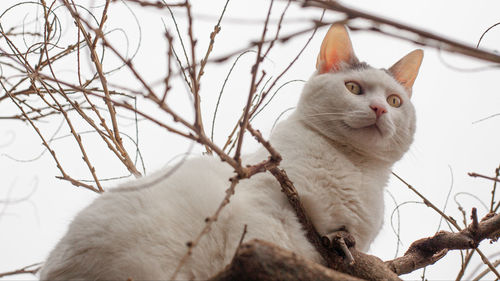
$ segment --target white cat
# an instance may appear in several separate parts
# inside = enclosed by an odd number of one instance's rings
[[[415,130],[415,112],[410,99],[413,85],[423,57],[422,50],[416,50],[405,56],[388,70],[372,68],[355,57],[346,27],[333,24],[323,41],[317,63],[317,70],[305,86],[296,110],[288,119],[277,126],[270,139],[271,143],[283,156],[281,167],[285,169],[295,185],[306,210],[320,234],[326,235],[344,227],[355,237],[357,248],[366,251],[382,226],[384,205],[383,192],[393,164],[409,149]],[[71,224],[68,231],[50,255],[41,272],[41,280],[127,280],[165,280],[170,278],[179,260],[187,251],[186,242],[192,240],[205,225],[204,219],[215,211],[225,194],[233,169],[216,158],[209,156],[186,161],[174,174],[164,180],[154,181],[161,173],[138,180],[133,185],[149,187],[126,191],[118,189],[104,194],[79,214]],[[212,231],[204,237],[178,275],[179,279],[206,279],[215,274],[229,263],[236,249],[245,224],[249,227],[245,240],[256,238],[268,241],[317,262],[321,262],[321,258],[306,238],[302,228],[276,180],[268,173],[261,173],[248,180],[241,180],[230,203],[222,212]],[[267,158],[266,150],[262,149],[244,159],[246,163],[256,163]]]

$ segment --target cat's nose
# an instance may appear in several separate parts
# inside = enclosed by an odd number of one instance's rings
[[[372,104],[371,106],[370,104],[370,108],[375,112],[377,118],[378,118],[383,115],[383,114],[387,112],[386,108],[380,105],[376,105]]]

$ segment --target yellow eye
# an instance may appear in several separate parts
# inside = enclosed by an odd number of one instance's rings
[[[397,108],[401,106],[401,100],[399,96],[392,94],[394,95],[390,95],[387,99],[388,104],[393,107]]]
[[[346,88],[352,93],[356,95],[358,95],[362,94],[361,86],[358,83],[350,81],[345,83]]]

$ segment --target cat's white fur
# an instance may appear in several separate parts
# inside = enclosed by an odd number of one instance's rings
[[[391,167],[409,149],[415,129],[415,115],[408,91],[386,71],[364,66],[360,67],[345,67],[334,73],[314,74],[305,86],[296,110],[289,118],[278,125],[270,138],[271,144],[284,156],[281,165],[294,183],[307,212],[319,232],[325,235],[344,227],[355,237],[357,249],[367,250],[382,226],[384,205],[383,191],[389,176]],[[71,279],[94,280],[164,280],[169,278],[180,259],[187,251],[186,243],[199,233],[205,224],[204,219],[212,214],[220,203],[229,184],[228,180],[233,174],[232,168],[216,158],[207,156],[188,160],[170,177],[159,180],[161,172],[127,185],[148,186],[125,191],[118,189],[104,194],[79,214],[71,224],[68,231],[50,255],[41,272],[41,280],[67,280]],[[245,240],[256,238],[263,239],[317,262],[321,262],[321,258],[304,235],[304,230],[274,177],[268,173],[262,173],[240,182],[230,204],[224,209],[208,234],[204,237],[178,275],[179,279],[207,279],[228,264],[234,254],[245,224],[249,227]],[[357,81],[363,88],[363,95],[354,95],[345,88],[345,81]],[[251,165],[267,158],[266,151],[262,149],[243,159]],[[402,106],[394,109],[387,104],[386,97],[394,92],[402,98]],[[377,118],[370,104],[384,105],[388,112]]]

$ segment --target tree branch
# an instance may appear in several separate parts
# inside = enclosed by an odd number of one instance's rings
[[[459,249],[473,249],[477,248],[480,242],[485,239],[491,239],[495,242],[500,236],[500,214],[489,214],[480,222],[476,223],[472,222],[468,227],[459,232],[453,233],[445,231],[441,231],[430,237],[421,239],[414,242],[403,256],[385,263],[388,267],[399,275],[409,273],[415,270],[434,263],[445,255],[448,250]]]
[[[396,36],[423,45],[458,53],[468,56],[480,59],[497,63],[500,63],[500,56],[492,52],[478,49],[471,45],[469,45],[455,41],[422,29],[403,24],[397,21],[365,12],[345,6],[338,1],[320,0],[295,0],[295,2],[299,2],[305,7],[315,7],[340,12],[348,16],[348,18],[362,18],[373,22],[379,24],[390,26],[399,30],[397,34],[396,32],[389,33],[385,31],[383,33]],[[403,37],[400,36],[401,31],[405,31],[416,35],[415,38]],[[381,31],[378,27],[374,27],[373,31]]]
[[[285,171],[275,167],[269,170],[281,185],[282,189],[296,213],[299,220],[306,231],[306,237],[321,255],[329,267],[339,271],[344,272],[357,277],[369,280],[400,280],[395,273],[390,270],[381,259],[374,256],[365,254],[356,250],[354,247],[350,249],[351,255],[355,262],[353,264],[341,254],[334,250],[328,248],[324,246],[322,238],[316,230],[307,215],[299,199],[299,196],[292,182],[288,177]]]
[[[355,281],[362,280],[325,267],[301,257],[292,252],[278,247],[271,243],[255,239],[240,246],[231,264],[218,274],[210,279],[210,281],[250,280],[264,280],[268,281],[275,280],[307,280],[329,281],[338,280]]]

